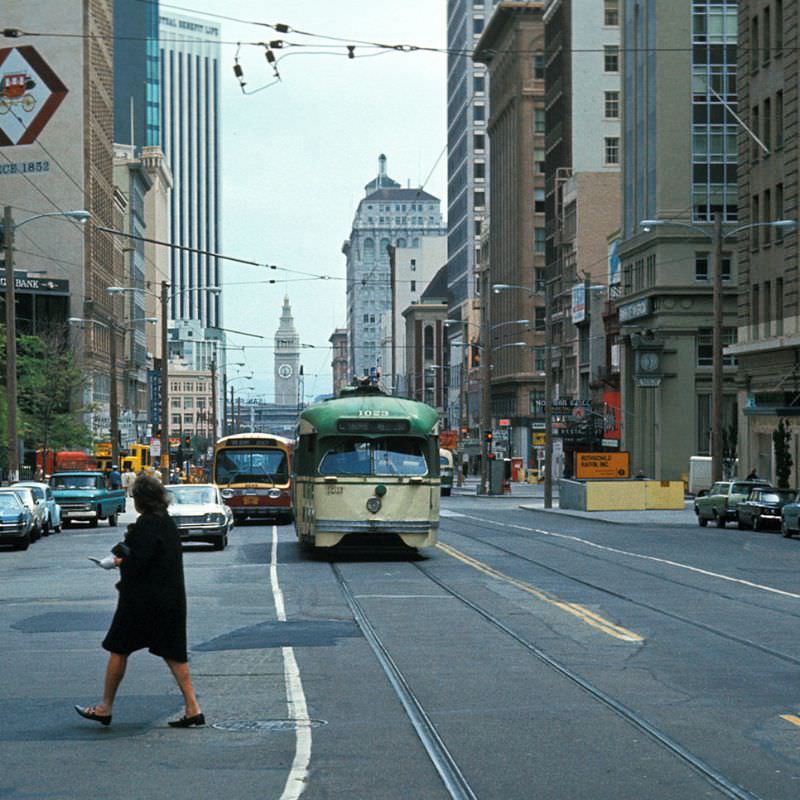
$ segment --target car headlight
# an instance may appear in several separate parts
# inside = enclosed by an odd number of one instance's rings
[[[221,490],[221,495],[224,499],[228,499],[232,498],[235,494],[233,489],[228,488],[226,488]]]
[[[276,499],[280,498],[283,494],[280,490],[274,489],[270,489],[267,496],[271,499]]]
[[[207,523],[220,524],[224,523],[224,515],[217,513],[211,513],[206,515],[205,520]]]

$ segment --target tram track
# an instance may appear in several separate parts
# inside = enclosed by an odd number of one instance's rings
[[[489,610],[468,598],[413,560],[411,565],[447,594],[461,603],[518,644],[541,663],[584,691],[593,699],[607,708],[692,769],[722,796],[736,800],[760,800],[759,796],[741,787],[618,699],[605,692],[511,628]],[[451,798],[455,800],[477,800],[477,796],[410,685],[388,651],[338,566],[331,562],[333,573],[353,616],[399,699],[432,763],[440,776]]]
[[[747,638],[720,629],[708,624],[636,599],[616,590],[576,577],[543,562],[487,540],[458,531],[452,534],[494,549],[577,584],[638,607],[714,635],[718,637],[747,647],[795,666],[800,666],[800,659],[778,650],[766,646]],[[685,586],[683,583],[665,578],[659,578],[674,584]],[[699,591],[707,591],[694,587],[690,587]]]

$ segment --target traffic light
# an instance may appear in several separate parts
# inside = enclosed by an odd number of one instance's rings
[[[486,431],[484,434],[484,440],[489,447],[492,444],[493,440],[493,432],[491,431]]]

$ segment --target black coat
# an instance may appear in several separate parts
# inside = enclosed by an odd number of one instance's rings
[[[146,646],[152,654],[180,662],[187,662],[186,603],[181,544],[176,526],[167,513],[142,513],[134,524],[129,526],[125,539],[129,552],[123,559],[120,568],[121,578],[117,586],[119,593],[118,605],[109,631],[102,646],[111,652],[127,655]]]

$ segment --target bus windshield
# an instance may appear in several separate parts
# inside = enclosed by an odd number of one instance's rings
[[[420,440],[408,438],[396,438],[364,439],[356,437],[348,437],[333,441],[322,457],[319,467],[319,474],[327,475],[422,476],[426,475],[428,471],[423,449],[423,444]]]
[[[258,482],[286,483],[288,479],[288,466],[286,454],[283,450],[272,448],[251,449],[247,448],[225,449],[218,452],[215,463],[215,482],[219,484]]]

